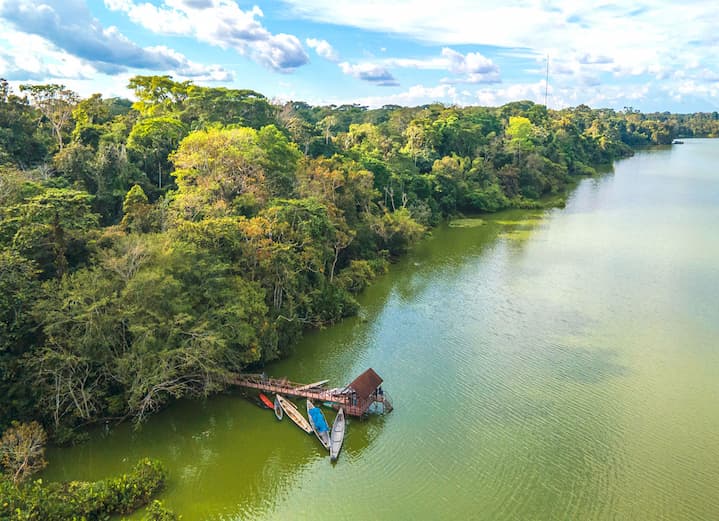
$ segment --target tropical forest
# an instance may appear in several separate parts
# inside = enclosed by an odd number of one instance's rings
[[[94,482],[44,483],[34,475],[44,467],[44,446],[81,445],[93,428],[129,423],[140,430],[153,414],[182,398],[204,398],[226,390],[233,375],[261,368],[294,352],[303,334],[330,326],[358,313],[357,296],[446,220],[518,209],[563,208],[569,189],[648,146],[667,145],[676,139],[719,136],[718,112],[678,114],[590,108],[584,105],[554,110],[527,100],[491,107],[435,103],[412,107],[393,105],[371,108],[358,104],[314,106],[300,101],[280,101],[251,90],[202,85],[164,75],[131,77],[132,100],[95,94],[85,98],[60,83],[24,84],[16,89],[0,81],[0,434],[0,518],[17,520],[104,519],[149,504],[147,519],[172,519],[176,516],[153,498],[168,477],[161,461],[143,459],[125,475]]]

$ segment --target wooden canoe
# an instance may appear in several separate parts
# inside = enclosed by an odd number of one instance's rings
[[[338,413],[335,418],[332,426],[330,438],[330,457],[332,461],[337,460],[344,439],[346,427],[346,422],[344,414],[344,410],[340,408]]]
[[[278,399],[278,395],[275,395],[274,407],[274,413],[278,420],[282,420],[283,416],[283,410],[280,403]]]
[[[267,408],[272,409],[274,408],[274,404],[273,401],[268,398],[264,393],[260,392],[258,396],[261,401]]]
[[[307,398],[307,410],[309,422],[318,439],[325,449],[329,450],[330,446],[329,432],[329,428],[320,408],[314,406],[314,404]]]
[[[294,423],[308,434],[313,432],[312,426],[310,424],[291,401],[278,394],[276,398],[280,404],[284,412]]]
[[[330,381],[328,380],[322,380],[317,382],[316,382],[299,387],[295,389],[296,392],[317,387],[320,387]]]

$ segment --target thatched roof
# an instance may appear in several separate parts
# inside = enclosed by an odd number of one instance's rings
[[[359,399],[367,399],[381,384],[384,380],[371,368],[369,368],[346,387],[355,391]]]

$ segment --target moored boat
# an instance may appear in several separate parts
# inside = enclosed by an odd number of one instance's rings
[[[274,408],[274,404],[273,401],[268,398],[264,393],[260,392],[258,396],[260,400],[267,408],[272,409]]]
[[[313,428],[291,401],[278,394],[276,395],[276,399],[280,404],[284,412],[294,423],[308,434],[313,432]]]
[[[282,420],[283,416],[283,410],[280,403],[278,399],[278,395],[275,396],[274,407],[274,413],[278,420]]]
[[[332,461],[337,460],[344,439],[346,427],[346,422],[343,408],[340,408],[338,413],[335,418],[332,426],[330,438],[330,457]]]
[[[330,446],[329,432],[329,428],[325,418],[320,408],[315,406],[308,398],[307,401],[307,411],[309,422],[318,438],[325,449],[329,450]]]

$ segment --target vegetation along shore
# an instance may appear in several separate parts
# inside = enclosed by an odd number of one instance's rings
[[[6,81],[0,82],[0,415],[1,517],[13,519],[68,519],[70,514],[93,519],[130,511],[149,502],[166,478],[160,462],[142,459],[130,474],[98,482],[47,486],[31,478],[44,464],[42,449],[47,437],[57,444],[79,441],[88,426],[102,422],[141,421],[175,398],[205,396],[224,389],[229,375],[287,354],[305,329],[326,326],[358,311],[354,296],[443,218],[505,209],[542,207],[548,196],[561,196],[576,177],[596,174],[595,168],[631,154],[634,147],[669,144],[677,138],[719,136],[719,116],[716,112],[684,115],[576,107],[556,111],[525,100],[496,108],[431,105],[416,107],[311,106],[301,102],[274,103],[255,91],[204,87],[162,76],[137,76],[129,81],[137,101],[95,95],[84,99],[61,85],[28,85],[13,93]],[[172,515],[156,503],[147,512],[154,519],[170,519]]]

